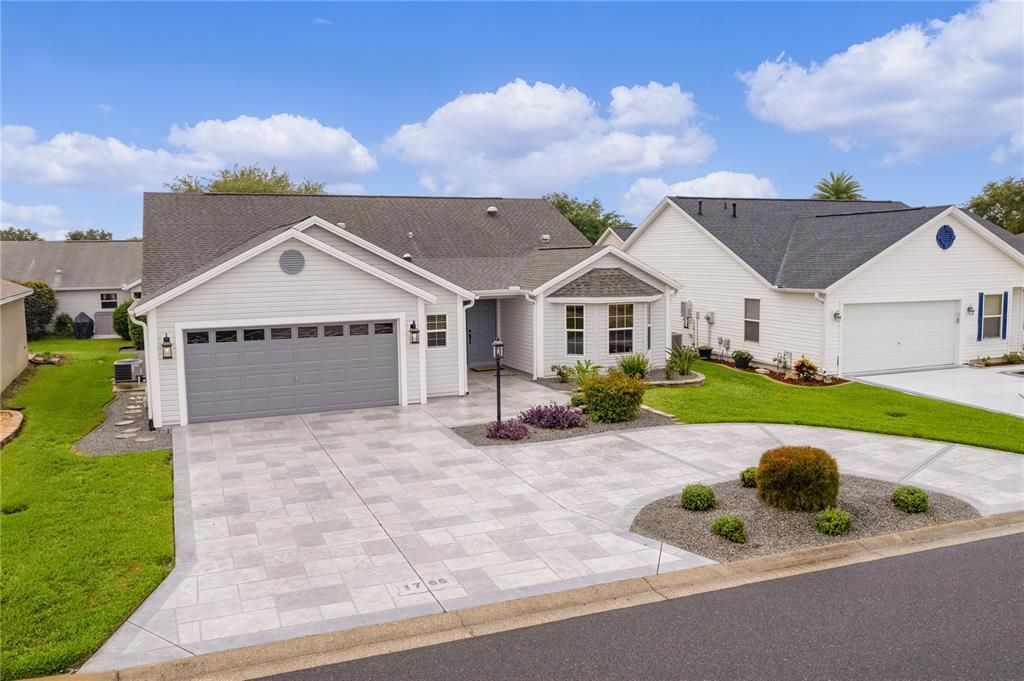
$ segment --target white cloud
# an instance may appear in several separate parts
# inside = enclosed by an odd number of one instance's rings
[[[320,17],[316,17],[313,21],[314,25],[330,25],[333,23],[328,19]]]
[[[531,85],[518,78],[492,92],[459,95],[436,110],[427,120],[402,126],[384,145],[403,160],[421,168],[420,182],[427,190],[448,193],[515,194],[564,190],[580,180],[605,174],[656,170],[664,167],[694,165],[705,161],[715,148],[714,140],[697,126],[684,120],[678,106],[671,112],[657,111],[662,120],[676,118],[674,127],[656,130],[622,129],[600,114],[598,106],[578,89],[538,82]],[[622,113],[651,120],[657,107],[642,93],[632,106],[621,92],[617,97]],[[640,90],[663,87],[655,83]],[[696,113],[692,106],[686,118]]]
[[[700,177],[671,184],[660,178],[639,178],[631,185],[622,198],[621,209],[625,214],[632,216],[644,215],[653,209],[661,199],[667,196],[694,196],[740,198],[773,198],[779,196],[770,179],[756,176],[752,174],[727,171],[716,171]]]
[[[112,137],[101,137],[81,132],[61,132],[46,140],[39,140],[34,128],[26,126],[4,125],[1,131],[3,179],[55,187],[126,192],[161,189],[176,176],[184,174],[205,175],[231,164],[276,164],[296,177],[308,177],[329,182],[343,182],[376,169],[376,161],[367,149],[344,129],[325,126],[315,119],[279,113],[266,119],[244,116],[228,121],[214,120],[202,121],[192,126],[172,126],[168,139],[173,149],[139,147]]]
[[[50,204],[26,205],[14,204],[4,201],[0,201],[0,221],[5,225],[24,225],[36,228],[40,227],[53,228],[67,227],[71,224],[65,217],[58,206]]]
[[[113,110],[113,106],[108,103],[98,103],[98,108],[101,112],[105,113],[109,113]]]
[[[1012,160],[1023,161],[1022,156],[1024,156],[1024,134],[1018,132],[1010,137],[1009,141],[1006,145],[1000,144],[994,149],[990,157],[992,161],[1000,165],[1006,164]]]
[[[652,80],[647,86],[618,86],[611,90],[612,99],[609,107],[612,115],[612,124],[618,127],[631,127],[647,125],[656,126],[668,126],[678,124],[696,115],[696,106],[692,92],[682,92],[678,83],[665,86]]]
[[[362,195],[366,194],[366,189],[364,185],[360,183],[334,183],[325,185],[325,192],[329,194],[350,195]]]
[[[756,116],[792,131],[821,134],[842,150],[868,142],[879,143],[887,149],[886,161],[906,161],[948,149],[992,145],[1012,135],[1019,136],[1024,125],[1024,92],[1019,88],[1024,71],[1024,4],[983,3],[946,21],[932,21],[927,25],[911,24],[828,57],[823,63],[804,66],[783,57],[762,63],[756,70],[739,74],[747,89],[747,106]]]

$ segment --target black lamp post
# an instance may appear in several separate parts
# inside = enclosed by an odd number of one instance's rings
[[[503,351],[504,345],[499,337],[492,342],[492,353],[496,363],[496,398],[497,420],[500,424],[502,415],[501,408],[501,364],[503,356]]]

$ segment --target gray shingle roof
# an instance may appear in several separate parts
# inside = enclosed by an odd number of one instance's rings
[[[629,238],[636,229],[635,227],[615,227],[610,229],[623,241]]]
[[[5,279],[0,279],[0,303],[5,303],[9,300],[19,297],[26,293],[31,294],[32,289]]]
[[[347,230],[399,256],[409,253],[413,262],[465,288],[506,288],[528,269],[525,259],[542,244],[541,235],[550,235],[549,246],[589,246],[589,241],[546,200],[534,199],[247,194],[199,194],[145,193],[144,198],[144,238],[143,274],[147,300],[194,276],[313,214],[333,223],[343,222]],[[496,216],[486,214],[491,205],[499,209]]]
[[[913,231],[950,206],[912,207],[897,201],[837,201],[778,199],[747,199],[684,197],[669,198],[768,281],[777,286],[786,288],[819,289],[827,287]],[[1024,240],[979,218],[979,222],[1002,240],[1024,253]],[[732,217],[732,206],[736,203],[736,218]]]
[[[10,241],[0,243],[0,269],[4,278],[20,281],[40,279],[56,290],[79,289],[115,289],[139,279],[142,275],[143,245],[141,241]]]
[[[619,268],[593,268],[570,282],[553,293],[552,297],[612,297],[647,296],[656,295],[660,292],[652,286]]]

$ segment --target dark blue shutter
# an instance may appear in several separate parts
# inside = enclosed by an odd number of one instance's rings
[[[1007,337],[1008,321],[1008,309],[1009,293],[1004,291],[1003,295],[1002,316],[1002,321],[1001,336],[1004,341]]]
[[[984,293],[980,292],[978,295],[977,326],[977,341],[981,342],[983,334],[984,302]]]

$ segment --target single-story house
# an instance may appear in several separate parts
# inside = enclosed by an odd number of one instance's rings
[[[595,241],[595,246],[610,246],[621,247],[623,244],[636,229],[633,227],[611,227],[606,229],[604,233]]]
[[[791,362],[805,355],[827,373],[856,374],[960,365],[974,358],[994,356],[1021,349],[1024,337],[1024,239],[954,205],[914,207],[896,201],[840,201],[665,197],[623,245],[626,252],[683,284],[674,298],[671,329],[687,343],[711,345],[715,349],[748,350],[760,363]]]
[[[669,337],[668,301],[678,287],[675,281],[615,247],[594,247],[552,205],[541,199],[145,193],[142,298],[130,308],[133,316],[145,316],[149,403],[154,426],[270,415],[425,402],[433,397],[467,394],[469,370],[493,368],[492,343],[499,336],[504,344],[504,364],[531,377],[552,375],[552,366],[588,359],[607,367],[629,352],[647,354],[653,366],[662,366]]]
[[[98,337],[115,337],[112,322],[112,312],[123,300],[136,300],[141,297],[142,241],[12,241],[0,243],[0,265],[5,278],[19,281],[42,280],[54,289],[57,305],[55,317],[65,312],[73,318],[83,312],[94,320],[94,335]]]
[[[5,279],[0,279],[0,390],[5,389],[25,368],[28,361],[24,299],[33,293],[32,289]]]

